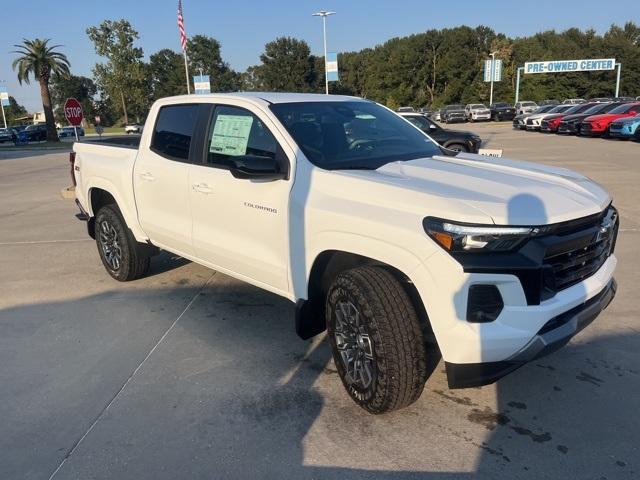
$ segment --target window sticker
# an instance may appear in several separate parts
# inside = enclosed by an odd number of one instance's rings
[[[217,115],[210,145],[210,153],[214,153],[232,156],[245,155],[249,137],[254,119],[251,115]]]

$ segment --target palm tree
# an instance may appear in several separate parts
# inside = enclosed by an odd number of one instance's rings
[[[31,40],[23,39],[23,43],[19,45],[14,45],[18,50],[11,52],[21,55],[13,61],[12,68],[17,71],[19,84],[25,83],[29,85],[31,76],[39,81],[47,128],[47,141],[57,142],[59,139],[57,134],[51,101],[49,86],[50,76],[54,73],[65,78],[70,76],[70,64],[66,56],[54,50],[61,45],[48,46],[49,39],[37,39]]]

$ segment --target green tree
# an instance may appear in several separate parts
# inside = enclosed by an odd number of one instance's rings
[[[91,27],[86,30],[88,37],[93,43],[97,54],[106,58],[108,62],[96,64],[93,70],[96,84],[101,94],[120,104],[124,121],[128,123],[130,113],[139,118],[144,116],[149,107],[149,84],[146,65],[142,62],[143,50],[133,44],[139,37],[138,33],[127,20],[122,19],[117,21],[107,20],[103,21],[98,27]]]
[[[17,120],[26,117],[28,113],[25,107],[17,103],[17,102],[13,96],[9,96],[9,105],[4,107],[5,117],[6,117],[7,125],[16,125],[20,122]]]
[[[314,57],[311,56],[309,47],[306,42],[289,37],[281,37],[266,44],[264,53],[260,55],[261,64],[252,69],[260,85],[264,90],[273,91],[306,92],[316,91],[316,77],[314,65]]]
[[[31,76],[39,82],[47,129],[47,140],[53,142],[59,141],[56,129],[49,86],[51,75],[69,76],[70,63],[65,55],[55,50],[61,45],[49,45],[49,39],[38,39],[30,40],[24,39],[22,44],[13,46],[19,49],[13,52],[19,55],[12,63],[12,68],[17,71],[18,80],[20,84],[24,83],[29,84]]]
[[[170,49],[163,49],[150,56],[149,61],[148,70],[151,83],[151,90],[153,100],[175,95],[187,94],[183,56]]]
[[[191,76],[199,75],[201,69],[203,74],[210,76],[211,90],[217,92],[224,92],[235,91],[239,89],[241,84],[241,78],[240,74],[232,70],[227,63],[223,61],[221,54],[221,44],[214,38],[203,35],[195,35],[188,40],[187,45],[187,49],[189,64],[189,68]],[[184,66],[183,68],[183,78],[184,80]]]
[[[66,122],[63,110],[64,104],[67,99],[72,97],[79,101],[82,106],[85,118],[90,118],[95,114],[94,107],[94,98],[97,93],[97,88],[92,79],[82,76],[69,75],[69,77],[65,77],[58,75],[53,75],[51,85],[51,96],[54,109],[54,116],[56,121],[62,123]]]

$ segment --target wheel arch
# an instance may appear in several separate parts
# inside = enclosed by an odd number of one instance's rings
[[[112,183],[105,179],[95,177],[90,179],[84,184],[89,185],[85,198],[88,204],[86,207],[90,217],[89,223],[93,221],[99,209],[104,206],[110,203],[114,203],[120,211],[128,227],[138,242],[148,242],[148,237],[141,228],[138,222],[135,205],[131,206],[120,194],[117,188]]]
[[[307,281],[307,294],[306,299],[298,299],[296,306],[296,331],[301,338],[306,339],[323,332],[326,328],[325,313],[325,297],[333,281],[341,272],[361,266],[377,266],[383,268],[389,272],[399,281],[410,298],[417,314],[427,331],[431,331],[431,326],[424,302],[409,275],[410,268],[397,266],[384,259],[340,249],[327,249],[317,253],[309,270]]]

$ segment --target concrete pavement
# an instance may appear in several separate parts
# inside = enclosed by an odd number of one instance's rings
[[[166,254],[153,260],[150,276],[126,285],[114,281],[103,271],[94,243],[86,236],[84,224],[74,219],[75,205],[58,194],[69,182],[67,154],[42,153],[15,159],[10,152],[0,153],[0,430],[0,479],[283,478],[459,479],[466,478],[550,479],[563,478],[596,479],[638,478],[640,435],[637,401],[640,396],[640,332],[635,301],[639,296],[640,195],[637,190],[640,145],[592,139],[565,138],[520,132],[493,123],[452,127],[477,130],[491,148],[503,148],[506,155],[570,167],[591,176],[612,191],[623,221],[617,247],[619,292],[611,307],[561,351],[518,370],[494,386],[449,392],[441,364],[429,380],[420,401],[403,411],[372,417],[354,405],[343,390],[323,338],[303,342],[293,332],[293,304],[221,274]]]

